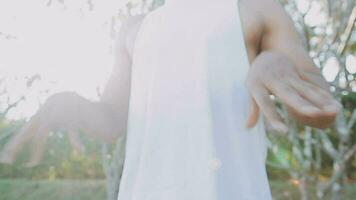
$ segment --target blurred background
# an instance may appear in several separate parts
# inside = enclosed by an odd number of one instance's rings
[[[73,91],[90,100],[97,101],[112,69],[112,44],[123,20],[130,16],[148,12],[164,4],[164,0],[34,0],[30,1],[10,0],[0,0],[0,151],[11,136],[17,132],[45,101],[52,94],[63,91]],[[342,102],[344,110],[338,117],[334,126],[325,130],[297,126],[293,121],[287,119],[291,131],[287,137],[278,136],[269,130],[269,152],[267,166],[273,192],[274,199],[347,199],[351,200],[356,199],[356,70],[356,15],[355,0],[280,0],[293,19],[307,49],[329,83],[336,98]],[[102,199],[115,200],[119,184],[124,156],[124,138],[119,138],[115,145],[103,144],[80,134],[86,148],[85,153],[80,153],[72,149],[67,136],[60,131],[50,132],[50,138],[47,144],[45,158],[40,165],[32,168],[24,167],[23,163],[28,157],[28,151],[23,151],[14,165],[0,165],[0,200],[38,200],[42,199],[57,200],[94,200]]]

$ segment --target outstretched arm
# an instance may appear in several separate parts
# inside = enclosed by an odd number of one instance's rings
[[[334,120],[341,107],[341,105],[334,99],[330,93],[328,85],[306,51],[303,47],[298,34],[291,19],[280,4],[275,0],[253,0],[257,12],[263,28],[262,36],[259,45],[260,50],[259,54],[252,63],[250,72],[247,84],[250,89],[252,98],[251,110],[247,124],[250,128],[255,125],[257,121],[260,110],[275,129],[285,132],[287,128],[284,124],[269,96],[271,94],[275,95],[286,107],[289,113],[300,123],[320,128],[327,128]]]
[[[128,50],[130,42],[128,38],[128,34],[134,34],[133,30],[135,30],[141,17],[134,17],[129,19],[123,24],[117,37],[114,47],[114,58],[115,60],[112,73],[100,101],[96,102],[90,101],[73,92],[65,92],[52,95],[39,110],[6,145],[0,157],[0,162],[5,163],[13,163],[17,154],[26,143],[32,140],[34,144],[32,146],[32,157],[26,166],[33,166],[39,163],[42,156],[46,140],[47,140],[49,131],[59,128],[67,131],[71,143],[77,150],[83,150],[83,146],[80,141],[78,135],[78,130],[94,138],[107,142],[114,142],[120,134],[125,134],[128,111],[128,103],[130,90],[131,66],[131,59]]]

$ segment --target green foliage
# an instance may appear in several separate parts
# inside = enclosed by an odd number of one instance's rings
[[[43,181],[9,180],[0,180],[0,200],[39,200],[43,199],[54,200],[105,200],[105,184],[103,180],[69,181],[65,180],[57,181]]]
[[[153,9],[154,9],[164,4],[165,1],[163,0],[154,0],[151,6],[152,8]]]
[[[355,109],[356,109],[356,92],[350,92],[341,96],[341,101],[343,105],[345,110],[350,112]]]

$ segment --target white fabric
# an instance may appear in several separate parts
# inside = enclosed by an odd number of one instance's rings
[[[249,66],[239,15],[237,0],[171,0],[165,5],[157,9],[146,16],[137,37],[133,54],[132,76],[125,163],[120,187],[118,200],[270,200],[271,196],[265,168],[266,150],[266,139],[264,126],[261,119],[255,128],[247,130],[245,124],[248,108],[248,92],[244,86]]]

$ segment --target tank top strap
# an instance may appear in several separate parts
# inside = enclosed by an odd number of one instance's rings
[[[245,67],[240,67],[240,73],[245,75],[244,77],[246,78],[248,72],[250,67],[250,63],[248,55],[247,43],[245,41],[246,36],[245,35],[245,28],[243,23],[241,11],[242,11],[241,2],[240,0],[223,0],[221,1],[226,1],[226,13],[227,19],[232,21],[232,25],[231,25],[235,30],[235,37],[238,42],[237,48],[239,53],[241,57],[240,63]]]

